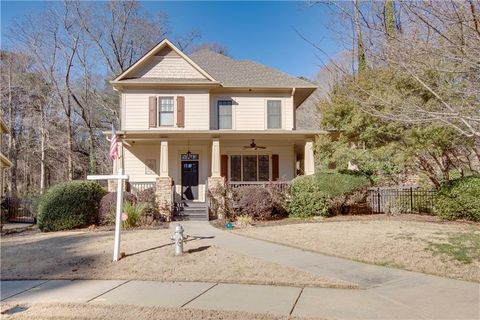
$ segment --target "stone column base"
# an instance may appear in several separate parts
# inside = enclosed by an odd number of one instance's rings
[[[172,221],[172,185],[173,179],[170,177],[158,177],[156,180],[156,184],[155,197],[160,213],[164,217],[166,221]]]
[[[116,179],[112,179],[114,180],[108,180],[108,184],[107,189],[108,192],[117,192],[117,186],[118,180]],[[123,184],[123,191],[127,191],[127,182],[126,180],[122,180]]]
[[[226,182],[224,177],[208,177],[208,195],[209,199],[208,204],[209,219],[224,219],[228,212],[226,211],[230,210],[228,204],[228,196],[227,191],[225,188]]]

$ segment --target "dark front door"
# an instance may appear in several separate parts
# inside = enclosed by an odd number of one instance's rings
[[[199,179],[198,166],[198,161],[182,161],[182,199],[191,200],[198,199],[198,183]]]

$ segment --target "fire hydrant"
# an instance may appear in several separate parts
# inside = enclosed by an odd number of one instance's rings
[[[176,228],[175,226],[175,232],[173,236],[171,236],[171,239],[175,241],[175,255],[178,256],[183,254],[183,242],[189,237],[186,235],[184,236],[183,234],[184,230],[182,226],[180,224],[177,224]]]

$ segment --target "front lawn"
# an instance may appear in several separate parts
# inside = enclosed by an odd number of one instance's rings
[[[112,262],[113,232],[85,230],[44,233],[30,231],[1,237],[1,279],[111,279],[222,282],[330,287],[355,287],[355,285],[334,279],[321,278],[307,272],[265,261],[211,245],[208,239],[193,239],[185,244],[184,249],[186,253],[180,257],[175,257],[173,244],[170,238],[172,231],[167,229],[153,230],[135,230],[122,232],[122,250],[127,255],[118,262]]]
[[[434,217],[425,217],[413,215],[403,215],[399,217],[388,217],[384,215],[366,216],[337,217],[325,219],[320,222],[310,223],[275,224],[261,224],[257,227],[251,227],[244,229],[235,229],[239,234],[327,254],[379,265],[444,276],[464,280],[480,282],[480,223],[442,222]]]

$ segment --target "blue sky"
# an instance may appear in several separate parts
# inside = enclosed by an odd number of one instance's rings
[[[340,44],[333,40],[333,36],[326,26],[330,24],[332,18],[330,10],[322,5],[308,6],[306,1],[285,2],[184,2],[176,1],[168,2],[146,1],[141,4],[151,14],[162,11],[166,13],[169,19],[169,23],[173,34],[182,34],[194,29],[200,30],[202,36],[199,42],[215,42],[226,46],[235,59],[247,59],[262,63],[288,73],[295,76],[313,77],[318,70],[321,63],[318,57],[320,53],[297,35],[295,28],[309,39],[317,43],[327,52],[330,57],[334,57],[342,48]],[[4,41],[4,33],[16,19],[20,19],[25,14],[38,12],[48,5],[61,5],[60,3],[39,1],[5,1],[1,0],[2,49]]]

